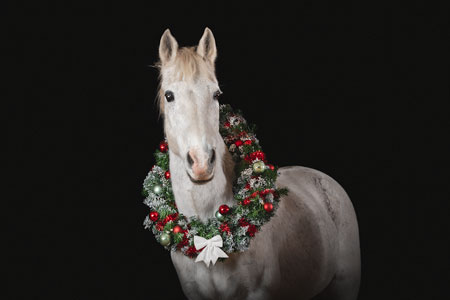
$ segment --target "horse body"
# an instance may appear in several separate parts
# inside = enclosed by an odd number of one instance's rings
[[[356,299],[359,287],[360,269],[359,237],[356,216],[349,198],[340,185],[330,177],[318,171],[302,167],[279,168],[279,175],[276,183],[277,187],[287,187],[290,194],[282,197],[275,215],[260,230],[252,240],[247,251],[230,254],[229,258],[208,267],[202,262],[197,263],[180,252],[171,252],[171,257],[184,292],[189,299],[282,299],[288,297],[298,299]],[[212,75],[216,53],[215,42],[210,30],[206,29],[198,47],[179,50],[175,40],[167,30],[161,39],[160,50],[162,82],[160,97],[165,92],[166,100],[160,98],[165,124],[165,130],[169,145],[171,179],[178,210],[188,217],[196,215],[203,220],[212,217],[221,204],[232,206],[234,202],[232,188],[234,164],[218,130],[218,103],[210,96],[218,89],[217,80]],[[189,72],[196,79],[188,83]],[[183,69],[180,76],[179,69]]]
[[[204,263],[198,263],[179,252],[172,252],[171,256],[184,292],[189,299],[282,299],[294,296],[294,299],[309,299],[323,292],[330,296],[323,299],[356,299],[359,285],[359,244],[356,218],[350,200],[344,191],[333,179],[318,171],[301,167],[279,168],[280,174],[277,181],[277,187],[289,187],[289,194],[281,199],[279,207],[274,217],[263,226],[252,241],[248,250],[244,252],[231,254],[226,260],[208,268]],[[189,190],[189,183],[185,182],[183,190]],[[178,184],[173,182],[174,188]]]

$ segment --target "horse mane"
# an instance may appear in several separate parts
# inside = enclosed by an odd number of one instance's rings
[[[164,92],[161,87],[161,85],[163,78],[169,82],[182,81],[193,82],[197,81],[199,77],[207,77],[209,80],[216,81],[214,66],[213,64],[209,63],[196,52],[196,47],[183,47],[178,50],[176,55],[172,62],[163,65],[161,61],[158,61],[155,65],[159,70],[159,80],[158,91],[156,100],[160,109],[160,115],[164,110]],[[168,69],[168,73],[164,71]]]

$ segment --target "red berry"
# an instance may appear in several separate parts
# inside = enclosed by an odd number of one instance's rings
[[[243,145],[243,144],[242,140],[237,140],[235,143],[236,146],[238,147]]]
[[[166,171],[164,175],[166,179],[170,179],[170,175],[171,177],[170,172],[171,171]]]
[[[252,143],[252,141],[251,140],[247,140],[243,143],[246,145],[251,145]]]
[[[247,205],[251,203],[249,202],[251,202],[249,198],[245,198],[243,201],[243,205]]]
[[[181,232],[182,230],[181,226],[177,225],[173,227],[173,233],[176,234]]]
[[[258,150],[256,151],[251,153],[245,156],[244,159],[248,162],[253,162],[254,160],[258,159],[262,161],[266,161],[266,159],[265,155],[262,151]]]
[[[273,204],[269,202],[265,202],[267,203],[264,203],[264,208],[267,212],[271,212],[273,209]]]
[[[272,164],[270,164],[266,165],[270,168],[269,169],[273,171],[275,168]]]
[[[242,218],[238,220],[239,226],[244,227],[249,225],[248,221],[243,217]]]
[[[222,232],[227,232],[225,233],[230,234],[230,229],[228,224],[226,223],[222,223],[219,228],[221,231]]]
[[[159,216],[158,212],[154,211],[150,213],[149,217],[151,221],[157,221],[159,217]]]
[[[166,142],[162,141],[159,146],[160,152],[161,152],[165,153],[168,149],[168,144]]]
[[[247,232],[251,237],[255,236],[255,234],[257,231],[257,227],[255,226],[256,225],[250,224],[247,230]]]
[[[190,246],[186,251],[186,255],[192,258],[193,257],[196,255],[198,251],[197,250],[195,247],[196,246]]]
[[[225,128],[229,128],[230,126],[230,122],[226,121],[224,124],[224,126]]]
[[[265,154],[261,151],[255,151],[254,154],[255,152],[255,157],[259,159],[264,161],[265,159]]]
[[[224,215],[228,213],[230,209],[227,205],[221,205],[219,208],[219,210],[220,214]]]

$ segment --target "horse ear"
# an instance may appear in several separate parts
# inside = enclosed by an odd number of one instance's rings
[[[207,27],[206,27],[202,37],[197,48],[197,53],[205,59],[213,64],[217,56],[217,51],[216,46],[215,39],[211,30]]]
[[[178,44],[176,40],[171,34],[170,30],[166,29],[163,34],[160,41],[159,52],[159,56],[162,64],[164,64],[171,61],[171,60],[175,58],[178,48]]]

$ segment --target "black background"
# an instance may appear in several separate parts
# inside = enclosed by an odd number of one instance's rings
[[[55,1],[46,3],[2,5],[4,59],[3,70],[9,77],[2,88],[2,115],[6,125],[4,165],[8,168],[7,186],[13,193],[1,201],[6,210],[8,235],[2,241],[8,250],[6,299],[155,299],[163,295],[165,299],[183,299],[182,291],[168,254],[141,225],[148,210],[140,194],[142,182],[153,163],[152,153],[164,135],[155,100],[158,71],[149,66],[156,62],[160,35],[169,27],[180,45],[196,45],[206,25],[212,29],[218,46],[217,75],[224,94],[220,100],[244,111],[247,120],[258,125],[258,137],[270,160],[281,166],[302,165],[323,171],[341,183],[353,201],[359,219],[362,260],[362,277],[360,299],[441,299],[448,281],[447,208],[443,205],[449,200],[447,167],[448,111],[442,104],[448,101],[448,22],[441,6],[427,7],[417,3],[398,8],[376,2],[368,4],[316,1],[301,1],[295,6],[227,3],[195,5],[186,1],[181,4],[115,4],[105,1],[96,5]]]

